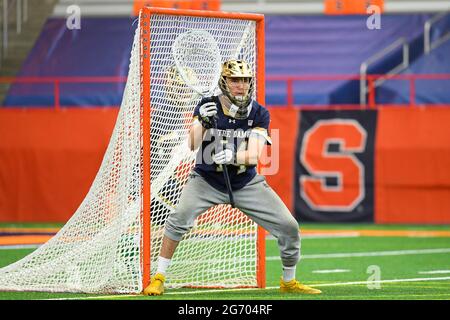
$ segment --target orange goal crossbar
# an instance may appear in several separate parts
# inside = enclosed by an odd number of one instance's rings
[[[150,87],[150,40],[151,36],[150,23],[151,14],[184,16],[218,18],[256,21],[256,71],[257,83],[256,90],[257,94],[256,98],[260,104],[265,105],[265,61],[264,14],[241,13],[218,11],[197,10],[145,7],[140,11],[141,35],[140,33],[141,54],[140,65],[141,89],[141,141],[143,145],[141,149],[143,164],[141,218],[143,231],[142,232],[143,237],[142,242],[143,247],[141,251],[142,278],[143,289],[150,283],[150,229],[151,225],[150,212],[150,123],[150,112],[151,108],[149,91]],[[265,275],[265,230],[258,226],[257,245],[257,287],[264,288],[266,284]]]

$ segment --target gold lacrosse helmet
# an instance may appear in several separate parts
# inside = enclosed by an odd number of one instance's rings
[[[242,60],[228,60],[222,64],[222,68],[221,75],[219,81],[219,86],[221,90],[231,101],[234,104],[240,108],[245,109],[245,110],[241,110],[246,113],[246,109],[251,102],[254,88],[254,79],[252,70],[249,64]],[[249,89],[247,93],[243,96],[233,96],[230,91],[227,84],[226,79],[227,77],[236,78],[250,78],[249,83]]]
[[[186,104],[192,101],[195,93],[192,89],[188,87],[183,79],[180,74],[176,66],[172,64],[168,69],[166,73],[166,90],[167,96],[171,101]],[[190,67],[184,67],[184,73],[188,81],[192,83],[197,83],[197,78],[195,73]]]

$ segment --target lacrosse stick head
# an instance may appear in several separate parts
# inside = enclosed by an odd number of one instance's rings
[[[221,55],[216,41],[210,33],[204,30],[190,30],[179,35],[175,40],[172,46],[172,52],[175,63],[180,76],[186,84],[203,97],[207,97],[213,95],[214,91],[218,84],[221,70]]]
[[[167,68],[166,75],[166,95],[169,100],[170,101],[179,106],[187,108],[191,108],[190,107],[191,102],[197,95],[190,87],[186,85],[186,81],[182,78],[175,64]],[[184,72],[184,77],[191,83],[196,83],[197,81],[196,76],[191,69],[185,67]]]

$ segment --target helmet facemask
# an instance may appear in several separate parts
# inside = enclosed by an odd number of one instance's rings
[[[222,91],[227,98],[231,101],[231,103],[237,107],[236,113],[234,117],[240,119],[246,118],[248,115],[248,108],[251,102],[254,88],[254,79],[253,74],[249,66],[246,62],[239,60],[231,60],[224,63],[223,62],[221,76],[219,80],[219,86]],[[250,79],[248,85],[248,89],[245,95],[241,96],[235,96],[232,94],[227,82],[227,78],[246,78]]]

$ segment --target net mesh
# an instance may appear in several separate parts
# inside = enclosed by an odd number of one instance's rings
[[[141,249],[142,240],[141,195],[140,78],[140,29],[138,26],[134,39],[127,82],[121,106],[113,133],[99,171],[87,195],[72,217],[53,238],[26,257],[0,270],[0,290],[103,293],[138,293],[142,291],[142,272]],[[150,54],[150,101],[150,121],[151,241],[151,273],[155,273],[166,217],[176,209],[182,191],[194,163],[196,153],[188,148],[187,141],[193,110],[202,97],[186,86],[176,69],[171,48],[177,36],[190,30],[208,30],[217,42],[223,61],[232,58],[244,59],[255,67],[256,57],[255,22],[245,20],[152,14],[149,20],[151,33]],[[217,205],[198,217],[193,228],[186,234],[177,249],[167,275],[167,287],[235,287],[256,286],[257,252],[257,226],[241,212],[226,205]],[[198,75],[188,70],[184,75],[194,79]]]
[[[26,257],[0,270],[0,290],[66,292],[107,293],[120,293],[137,292],[141,289],[140,246],[141,239],[140,198],[141,179],[140,168],[140,112],[139,101],[140,97],[139,82],[140,78],[139,43],[139,30],[135,35],[129,69],[129,73],[122,103],[111,138],[100,168],[87,195],[72,217],[53,238]]]

